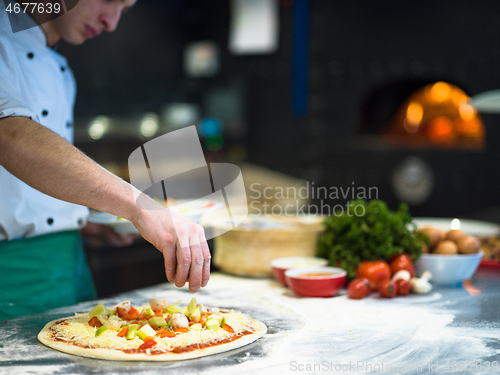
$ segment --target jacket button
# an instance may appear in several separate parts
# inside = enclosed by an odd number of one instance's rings
[[[68,128],[71,128],[73,126],[72,122],[68,121],[66,124],[67,129]]]
[[[48,115],[48,111],[47,110],[43,110],[42,112],[42,116],[46,117]]]
[[[60,68],[62,72],[65,72],[66,68],[63,66],[60,67]]]
[[[54,219],[49,217],[47,220],[47,223],[48,225],[52,225],[54,223]]]
[[[27,54],[27,56],[29,59],[33,59],[34,57],[34,53],[30,52]]]

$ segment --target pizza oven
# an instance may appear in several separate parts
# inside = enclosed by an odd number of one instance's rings
[[[495,165],[500,159],[500,152],[497,145],[500,140],[500,116],[493,113],[483,113],[474,106],[471,97],[455,82],[430,79],[409,80],[386,84],[372,90],[360,104],[357,126],[348,146],[330,150],[326,156],[317,158],[315,163],[322,172],[320,185],[346,192],[346,197],[337,195],[332,200],[324,195],[316,198],[316,206],[329,208],[322,213],[330,214],[330,208],[354,198],[383,199],[395,208],[400,202],[407,202],[413,216],[462,216],[495,221],[500,220],[490,208],[500,205],[500,198],[497,193],[500,186],[500,179],[495,170]]]
[[[274,165],[287,166],[281,170],[302,177],[312,185],[336,190],[337,194],[314,197],[316,208],[327,214],[337,205],[357,197],[353,192],[366,192],[359,197],[384,199],[393,209],[401,202],[407,202],[413,216],[460,216],[500,222],[500,213],[491,209],[500,206],[500,179],[495,167],[500,159],[500,115],[476,110],[470,99],[500,87],[500,76],[497,72],[500,56],[496,45],[500,31],[495,20],[500,19],[500,6],[488,0],[481,6],[471,6],[464,1],[436,3],[398,3],[397,7],[368,2],[339,4],[335,2],[309,1],[310,8],[307,113],[301,117],[294,114],[288,116],[281,110],[278,115],[269,110],[271,120],[265,125],[281,128],[270,133],[277,138],[281,134],[280,144],[286,144],[291,137],[289,132],[293,127],[298,134],[287,152]],[[262,147],[258,161],[271,160],[269,153],[262,156]],[[300,155],[303,159],[287,162],[287,156]],[[279,110],[287,104],[273,96]]]

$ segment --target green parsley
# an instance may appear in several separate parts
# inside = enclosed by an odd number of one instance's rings
[[[428,238],[416,230],[406,204],[400,204],[398,211],[391,211],[382,200],[372,200],[368,202],[361,200],[355,200],[348,203],[347,209],[342,212],[336,212],[324,220],[325,232],[318,242],[317,255],[329,259],[329,265],[345,269],[351,279],[356,277],[355,270],[361,261],[370,260],[382,260],[389,261],[393,256],[404,252],[411,255],[413,262],[417,260],[422,251],[422,245],[428,242]]]

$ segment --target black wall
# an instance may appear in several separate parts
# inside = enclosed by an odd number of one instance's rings
[[[124,17],[117,31],[76,47],[62,45],[60,51],[67,56],[79,83],[77,118],[103,114],[120,115],[159,110],[166,102],[182,100],[202,103],[203,94],[215,87],[224,87],[243,81],[244,93],[246,135],[242,141],[247,148],[247,161],[272,168],[326,186],[378,186],[380,197],[394,206],[397,202],[391,180],[393,170],[406,156],[417,155],[429,164],[436,178],[435,191],[428,201],[411,209],[418,216],[466,215],[499,203],[498,156],[495,146],[500,139],[488,139],[488,148],[483,151],[394,149],[367,135],[375,133],[414,89],[427,83],[442,80],[458,85],[470,96],[500,87],[500,3],[495,0],[468,1],[452,0],[410,2],[390,1],[349,1],[309,0],[308,105],[306,116],[295,116],[292,109],[293,37],[293,0],[280,1],[280,46],[277,52],[269,55],[235,56],[228,54],[229,2],[225,0],[180,0],[164,1],[141,0]],[[221,47],[222,72],[214,78],[192,79],[185,77],[182,68],[182,48],[188,41],[213,40]],[[99,159],[99,143],[79,145]],[[120,148],[123,158],[137,145],[129,140],[129,146]],[[117,138],[106,144],[107,150],[125,139]],[[497,121],[493,115],[486,127],[492,129]],[[465,181],[457,185],[450,181]]]

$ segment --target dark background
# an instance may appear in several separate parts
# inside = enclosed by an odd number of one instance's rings
[[[301,115],[296,114],[292,105],[293,80],[294,0],[280,0],[280,22],[279,49],[273,54],[236,56],[228,52],[230,8],[228,0],[140,0],[123,18],[116,32],[101,36],[78,47],[61,45],[59,51],[68,58],[78,82],[75,128],[85,127],[87,119],[99,115],[133,117],[146,112],[159,112],[167,102],[197,102],[205,116],[214,116],[207,104],[211,98],[222,101],[220,108],[225,108],[224,97],[240,108],[235,118],[224,118],[224,113],[215,113],[230,125],[231,121],[242,121],[245,132],[236,135],[228,131],[223,134],[225,141],[223,158],[232,162],[245,161],[295,176],[325,187],[377,186],[378,196],[395,209],[399,203],[392,180],[395,170],[409,157],[417,157],[427,166],[434,179],[433,191],[424,202],[409,206],[413,216],[447,216],[472,218],[500,222],[500,194],[500,176],[498,172],[500,132],[498,115],[483,115],[486,131],[486,148],[481,150],[394,147],[382,142],[379,132],[409,94],[428,83],[442,81],[455,84],[471,96],[500,87],[500,3],[495,0],[468,1],[454,0],[408,2],[386,1],[346,1],[312,0],[308,1],[307,112]],[[83,137],[76,137],[76,145],[100,162],[126,164],[128,155],[145,140],[114,132],[98,141]],[[183,71],[183,48],[187,43],[201,40],[214,41],[220,48],[221,70],[216,76],[208,78],[188,78]],[[237,161],[228,157],[231,145],[242,147],[247,153]],[[325,202],[331,205],[342,203],[341,199]]]

